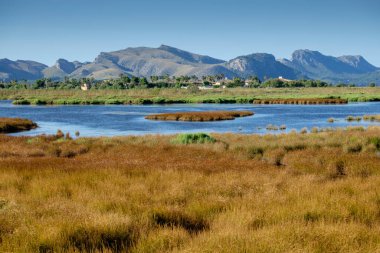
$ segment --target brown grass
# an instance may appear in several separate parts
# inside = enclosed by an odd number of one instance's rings
[[[217,141],[213,143],[184,145],[172,143],[173,136],[137,136],[106,138],[80,138],[73,140],[55,136],[23,137],[0,136],[0,252],[376,252],[380,247],[380,127],[371,127],[365,130],[356,128],[305,134],[253,135],[223,134],[211,134]]]
[[[238,117],[243,117],[252,116],[254,113],[250,111],[204,111],[202,112],[180,112],[172,113],[154,114],[146,116],[145,119],[154,120],[179,121],[211,121],[232,120]]]
[[[0,133],[11,133],[16,132],[25,131],[33,129],[37,127],[37,124],[30,120],[21,118],[0,118]]]
[[[314,98],[308,98],[304,99],[298,98],[294,98],[296,99],[260,99],[254,100],[253,104],[300,104],[304,105],[313,104],[344,104],[348,103],[348,99],[340,99],[334,98],[334,99]]]

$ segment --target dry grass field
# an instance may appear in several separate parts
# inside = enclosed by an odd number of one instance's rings
[[[380,128],[371,127],[366,130],[358,128],[343,130],[258,136],[259,135],[211,134],[214,141],[201,144],[183,144],[171,141],[177,136],[137,136],[106,138],[80,138],[73,140],[51,136],[29,137],[13,137],[0,135],[0,252],[355,252],[380,252]]]

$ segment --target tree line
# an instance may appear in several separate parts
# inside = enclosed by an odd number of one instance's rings
[[[119,90],[141,88],[139,89],[160,88],[197,88],[204,86],[230,88],[240,87],[253,88],[275,88],[308,87],[329,87],[334,85],[327,82],[318,80],[289,80],[277,78],[262,81],[256,76],[250,76],[244,79],[240,78],[227,79],[222,73],[221,74],[206,76],[199,77],[195,76],[171,76],[167,75],[157,76],[150,76],[149,78],[124,75],[120,75],[118,78],[106,80],[96,80],[93,78],[82,78],[78,79],[65,77],[63,80],[58,81],[47,78],[39,79],[31,83],[23,81],[0,82],[0,89],[81,89],[81,86],[85,84],[91,89],[115,89]],[[336,87],[351,87],[356,86],[353,84],[337,84]],[[367,86],[376,87],[376,83],[371,83]]]

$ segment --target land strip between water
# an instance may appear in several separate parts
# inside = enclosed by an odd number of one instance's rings
[[[321,87],[319,88],[236,88],[223,89],[201,90],[194,92],[184,89],[171,89],[167,88],[157,89],[141,89],[119,90],[90,90],[86,91],[76,90],[4,90],[0,90],[0,99],[5,100],[12,100],[14,104],[39,105],[89,104],[165,104],[188,103],[253,103],[256,101],[285,101],[289,99],[295,101],[300,100],[299,104],[311,104],[315,101],[329,101],[368,102],[380,101],[380,87]]]

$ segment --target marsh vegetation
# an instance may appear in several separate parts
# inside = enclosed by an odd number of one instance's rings
[[[342,129],[304,134],[252,135],[225,134],[169,136],[136,136],[105,138],[80,138],[73,140],[61,134],[56,136],[16,137],[0,135],[0,252],[9,252],[283,252],[291,250],[297,252],[375,252],[380,246],[380,196],[380,127]]]
[[[216,121],[229,120],[233,120],[238,117],[245,117],[254,115],[254,113],[250,111],[200,111],[196,112],[180,112],[170,113],[152,114],[145,117],[145,119],[154,120],[179,121]]]
[[[307,102],[322,101],[319,99],[327,99],[331,101],[367,102],[374,101],[380,101],[380,87],[367,87],[363,88],[351,87],[320,87],[318,88],[262,88],[258,89],[240,88],[235,88],[223,89],[219,88],[208,90],[197,90],[194,92],[188,89],[170,88],[115,90],[90,90],[86,91],[76,90],[58,90],[50,89],[28,90],[12,90],[0,89],[0,99],[6,99],[13,100],[15,104],[28,104],[37,105],[60,104],[153,104],[186,103],[252,103],[256,100],[261,101],[285,101],[288,99],[294,99]]]
[[[348,103],[348,99],[330,98],[289,98],[287,99],[258,99],[253,101],[254,104],[299,104],[303,105],[314,104],[344,104]]]
[[[37,127],[37,124],[32,121],[28,119],[18,118],[0,118],[0,134],[3,133],[11,133],[16,132],[25,131],[33,129]]]

